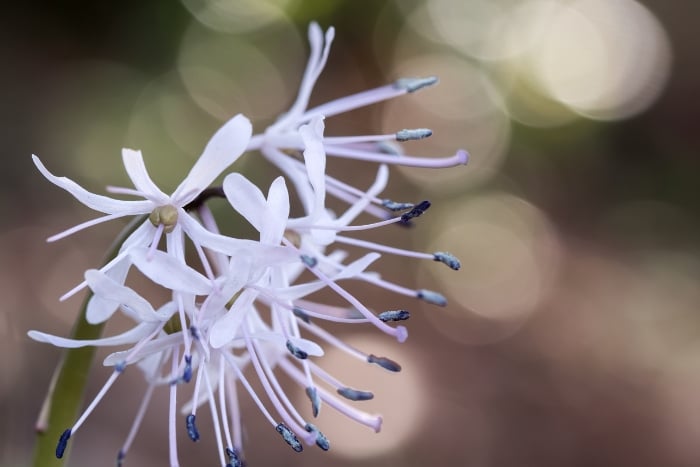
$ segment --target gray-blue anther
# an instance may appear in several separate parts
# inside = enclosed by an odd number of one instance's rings
[[[327,452],[330,448],[330,444],[329,441],[325,435],[314,425],[310,423],[306,423],[305,428],[307,432],[316,434],[316,445],[323,450]]]
[[[440,306],[446,306],[447,302],[446,298],[442,295],[436,292],[425,289],[422,289],[417,292],[417,298],[429,303]]]
[[[384,357],[380,357],[370,354],[367,358],[367,362],[376,364],[389,371],[396,372],[401,372],[401,366],[394,361],[388,358]]]
[[[403,78],[399,79],[394,83],[394,87],[396,88],[405,90],[409,93],[411,93],[428,86],[434,85],[438,82],[438,78],[433,76],[429,77],[421,78]]]
[[[434,255],[434,260],[441,262],[449,267],[454,270],[459,270],[461,267],[461,263],[458,258],[450,253],[446,252],[436,252],[432,255]]]
[[[343,397],[350,400],[355,401],[364,401],[374,399],[374,394],[368,391],[363,391],[354,389],[347,387],[337,388],[337,393]]]
[[[61,435],[57,444],[55,452],[56,458],[61,459],[63,456],[69,439],[70,439],[72,432],[70,428],[64,431]]]
[[[236,449],[229,448],[225,448],[225,453],[228,459],[228,464],[227,462],[226,467],[243,467],[244,464],[239,455]]]
[[[196,418],[194,414],[189,414],[186,418],[186,427],[188,435],[191,440],[195,442],[199,440],[200,436],[198,430],[196,426]]]
[[[302,261],[307,267],[312,268],[316,266],[318,261],[317,260],[317,259],[308,255],[303,254],[300,257]]]
[[[286,443],[296,452],[303,452],[303,447],[301,443],[291,429],[284,424],[280,422],[276,427],[276,431],[281,435]]]
[[[413,140],[418,140],[423,139],[429,137],[433,134],[432,130],[425,128],[420,128],[418,129],[405,129],[401,130],[396,133],[396,141],[403,142]]]
[[[292,311],[295,316],[301,319],[307,324],[311,322],[309,315],[302,309],[298,307],[293,307]]]
[[[320,410],[321,404],[321,400],[315,387],[306,387],[305,391],[307,395],[311,402],[312,408],[312,412],[314,417],[318,417]]]
[[[308,358],[308,353],[296,346],[290,341],[288,340],[286,343],[286,347],[291,354],[295,357],[303,360]]]
[[[390,310],[379,313],[378,317],[381,321],[385,322],[394,321],[401,321],[406,320],[410,318],[410,313],[405,310]]]
[[[402,203],[393,201],[389,199],[383,199],[382,202],[382,206],[387,209],[393,211],[402,211],[406,210],[411,209],[416,205],[412,203]]]

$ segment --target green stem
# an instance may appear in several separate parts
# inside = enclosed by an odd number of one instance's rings
[[[64,349],[62,357],[55,371],[39,418],[33,463],[33,467],[59,467],[64,465],[70,453],[70,441],[62,459],[58,459],[55,454],[57,443],[63,431],[74,423],[83,402],[89,372],[95,353],[95,346],[71,349]],[[79,315],[69,336],[73,339],[96,339],[100,337],[104,327],[104,323],[96,325],[89,324],[86,319],[87,304],[93,293],[88,293],[82,305]],[[141,216],[136,218],[124,228],[110,248],[104,264],[116,257],[123,242],[147,217]]]

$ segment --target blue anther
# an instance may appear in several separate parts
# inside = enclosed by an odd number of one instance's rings
[[[114,371],[118,373],[121,373],[125,371],[127,364],[127,362],[125,361],[121,361],[114,366]]]
[[[311,402],[312,408],[313,417],[317,417],[320,411],[321,404],[321,400],[315,387],[306,387],[305,391],[307,395]]]
[[[244,463],[240,457],[239,454],[235,448],[228,448],[228,446],[225,450],[226,455],[228,458],[228,462],[225,467],[243,467]]]
[[[191,335],[194,340],[199,340],[199,332],[198,328],[193,325],[189,327],[189,330]]]
[[[454,270],[459,270],[461,267],[461,263],[458,258],[450,253],[446,252],[434,252],[434,260],[441,262],[449,267]]]
[[[189,438],[193,441],[196,442],[199,440],[200,436],[195,423],[196,419],[194,414],[189,414],[186,418],[186,427]]]
[[[305,428],[307,432],[316,434],[316,445],[325,451],[329,451],[330,445],[329,441],[327,438],[316,426],[310,423],[306,423]]]
[[[291,354],[295,357],[299,359],[303,360],[308,358],[308,353],[296,346],[289,340],[287,340],[286,345],[286,347]]]
[[[57,444],[55,453],[57,458],[60,459],[62,458],[67,447],[67,443],[71,436],[72,430],[69,428],[64,431],[61,435]]]
[[[389,371],[396,372],[401,372],[401,366],[397,363],[392,360],[385,357],[380,357],[370,354],[367,358],[367,362],[376,364]]]
[[[442,295],[436,292],[425,289],[417,290],[417,298],[429,303],[440,306],[446,306],[447,302],[446,298]]]
[[[307,267],[312,268],[316,266],[318,262],[317,259],[308,255],[303,254],[300,257],[302,261]]]
[[[185,383],[189,383],[192,377],[192,367],[191,363],[192,361],[192,357],[191,355],[189,356],[185,356],[185,367],[183,373],[182,379]]]
[[[125,457],[126,453],[122,450],[121,449],[118,453],[116,462],[116,466],[118,467],[122,467],[123,461]]]
[[[373,399],[374,397],[373,393],[367,391],[363,391],[354,389],[347,387],[337,388],[337,393],[343,397],[350,400],[355,401],[364,401]]]
[[[309,315],[302,309],[297,307],[293,307],[292,311],[294,315],[301,319],[307,324],[311,322]]]
[[[402,211],[406,210],[411,209],[416,205],[412,203],[405,203],[395,202],[389,199],[383,199],[382,202],[382,206],[387,209],[393,211]]]
[[[279,423],[276,427],[276,431],[282,436],[284,440],[294,451],[299,452],[303,452],[303,447],[301,443],[296,436],[292,430],[283,423]]]
[[[401,222],[406,222],[423,214],[431,205],[430,201],[424,200],[419,203],[412,208],[409,212],[404,213],[401,217]]]
[[[391,311],[386,311],[379,313],[378,317],[381,321],[385,322],[394,321],[401,321],[406,320],[410,318],[410,313],[405,310],[389,310]]]
[[[439,78],[432,76],[434,77],[416,78],[404,78],[398,79],[394,84],[395,88],[406,90],[409,94],[423,88],[437,83]]]
[[[432,130],[424,128],[418,129],[405,129],[401,130],[396,133],[396,140],[402,142],[413,140],[418,140],[426,138],[432,136]]]

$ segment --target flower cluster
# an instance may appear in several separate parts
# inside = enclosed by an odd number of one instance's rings
[[[172,194],[163,193],[149,177],[140,151],[123,149],[123,163],[134,188],[109,187],[108,192],[137,198],[128,201],[90,193],[68,178],[55,176],[34,156],[36,166],[47,179],[104,216],[75,226],[48,239],[54,241],[101,222],[132,216],[136,221],[113,259],[99,269],[86,270],[83,282],[63,296],[62,300],[89,286],[92,293],[85,316],[89,323],[105,323],[117,311],[132,319],[134,326],[121,334],[93,340],[73,340],[30,330],[30,338],[65,348],[88,346],[121,346],[103,362],[115,370],[76,422],[61,435],[55,454],[62,458],[69,438],[76,434],[119,376],[132,364],[141,369],[148,384],[143,400],[117,458],[120,465],[134,439],[156,386],[168,386],[170,399],[169,412],[170,465],[178,465],[178,426],[194,442],[200,438],[196,417],[199,407],[209,406],[221,466],[243,466],[242,424],[239,408],[239,390],[245,390],[271,425],[294,451],[302,451],[304,444],[329,450],[329,440],[291,402],[278,377],[284,373],[305,390],[310,403],[310,415],[316,418],[324,404],[379,432],[382,418],[358,409],[352,402],[372,399],[371,392],[350,387],[322,367],[323,346],[335,346],[351,356],[396,373],[402,367],[391,359],[354,349],[323,328],[320,322],[369,323],[402,343],[407,337],[406,327],[394,323],[408,319],[408,310],[371,311],[342,284],[353,279],[444,307],[446,299],[435,291],[410,289],[382,278],[368,268],[384,253],[438,261],[456,270],[461,263],[447,252],[426,253],[409,251],[356,238],[346,233],[408,223],[429,208],[430,202],[406,203],[379,198],[388,181],[388,164],[446,168],[468,162],[465,150],[444,158],[407,157],[394,142],[430,137],[430,129],[401,130],[392,135],[325,136],[323,119],[349,110],[416,91],[438,81],[434,78],[399,79],[395,83],[308,108],[309,96],[325,64],[334,32],[331,28],[324,34],[316,23],[309,27],[311,54],[297,98],[290,110],[261,134],[253,135],[249,119],[239,114],[224,124],[213,136],[187,176]],[[376,179],[365,189],[326,175],[327,157],[340,157],[378,163]],[[260,234],[255,240],[222,236],[206,201],[219,195]],[[228,168],[246,151],[257,151],[282,172],[265,193],[244,176]],[[132,268],[168,291],[169,301],[157,308],[125,283]],[[325,288],[337,294],[338,303],[322,303],[308,297]],[[348,205],[338,216],[325,206],[328,194]],[[292,185],[303,215],[291,217],[288,184]],[[350,262],[342,244],[366,250],[362,257]],[[178,392],[189,382],[191,399],[178,409]],[[364,212],[379,219],[375,223],[359,224],[355,221]],[[192,245],[198,257],[195,265],[185,254],[186,245]],[[259,395],[248,380],[255,376],[265,391]],[[210,186],[216,178],[226,173],[222,186]]]

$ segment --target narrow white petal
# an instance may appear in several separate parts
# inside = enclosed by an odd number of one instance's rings
[[[210,344],[215,348],[220,348],[228,343],[232,340],[237,337],[241,325],[249,312],[253,309],[252,305],[258,293],[251,289],[245,289],[234,303],[228,312],[223,316],[213,325],[210,335]]]
[[[91,324],[99,324],[109,319],[119,306],[119,302],[101,295],[97,295],[93,294],[88,303],[86,313],[86,320]],[[114,265],[111,269],[102,272],[117,283],[123,284],[130,268],[131,263],[126,256]]]
[[[144,247],[136,247],[130,250],[129,255],[133,263],[143,274],[156,283],[174,291],[179,291],[196,295],[204,295],[209,293],[212,288],[212,282],[200,273],[179,261],[178,259],[162,251],[158,250],[152,252],[152,256],[149,257],[149,249]]]
[[[157,322],[166,320],[170,317],[158,314],[147,300],[142,297],[133,290],[117,282],[103,273],[97,270],[86,270],[85,275],[86,281],[95,294],[111,301],[116,302],[127,308],[140,320],[150,322]]]
[[[322,117],[317,117],[308,124],[300,127],[299,132],[304,143],[305,149],[303,153],[308,175],[309,182],[313,188],[315,195],[315,211],[324,210],[325,190],[326,154],[323,145],[323,137],[324,125]]]
[[[381,256],[380,254],[375,252],[371,252],[356,260],[348,265],[343,269],[335,276],[334,275],[333,280],[338,280],[342,279],[351,278],[361,273]]]
[[[151,211],[153,207],[153,203],[147,200],[141,201],[127,201],[119,200],[89,192],[67,177],[58,177],[49,172],[37,156],[33,155],[33,162],[41,173],[52,183],[68,192],[79,201],[91,209],[108,214],[115,214],[130,215],[147,213]]]
[[[284,178],[281,176],[274,180],[269,189],[266,208],[264,213],[263,226],[261,233],[261,242],[267,244],[279,244],[284,234],[289,216],[290,206],[289,195]]]
[[[137,354],[131,357],[131,361],[135,362],[162,351],[182,343],[182,337],[181,333],[177,333],[164,336],[162,332],[161,335],[141,347]],[[109,355],[104,359],[103,364],[105,366],[113,366],[122,363],[132,350],[125,350],[123,351],[115,352]]]
[[[191,201],[206,188],[228,167],[243,154],[252,134],[252,127],[250,122],[243,114],[238,114],[222,126],[211,139],[187,176],[173,193],[172,198],[177,205],[183,206]]]
[[[150,177],[144,163],[141,151],[123,148],[122,153],[122,157],[125,168],[136,189],[140,192],[147,198],[156,203],[160,204],[168,201],[168,196],[157,187]]]
[[[121,334],[105,338],[85,340],[78,340],[65,338],[33,330],[28,332],[28,336],[34,340],[45,343],[48,343],[58,347],[69,348],[76,348],[88,346],[112,346],[135,343],[155,330],[155,323],[140,323],[133,328]]]
[[[260,232],[262,228],[262,221],[266,206],[266,201],[264,195],[260,189],[241,174],[237,173],[231,173],[224,179],[223,188],[227,199],[234,209],[244,217],[256,230]]]
[[[381,164],[378,169],[376,178],[373,184],[367,191],[365,195],[360,198],[344,213],[336,220],[336,224],[340,226],[347,226],[369,206],[372,199],[384,190],[388,181],[389,172],[388,168],[385,164]]]

